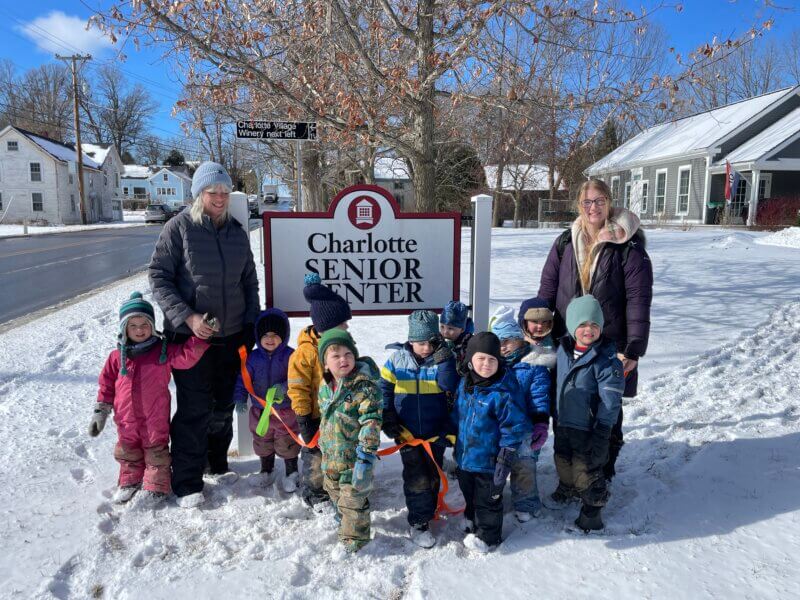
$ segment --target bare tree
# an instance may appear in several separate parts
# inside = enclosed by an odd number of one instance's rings
[[[145,135],[136,143],[136,153],[139,161],[146,165],[155,165],[160,164],[161,159],[167,155],[168,151],[165,151],[162,143],[155,135]]]
[[[16,76],[13,63],[5,60],[0,68],[0,111],[3,115],[3,121],[59,141],[66,141],[72,134],[72,105],[71,82],[68,70],[61,64],[46,64],[27,71],[20,77]]]

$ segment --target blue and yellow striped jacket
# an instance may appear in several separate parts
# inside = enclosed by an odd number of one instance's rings
[[[415,437],[424,439],[443,434],[449,429],[449,418],[447,402],[447,393],[455,393],[458,387],[459,377],[456,370],[455,359],[452,358],[439,364],[435,364],[432,355],[418,363],[409,343],[387,345],[388,349],[396,348],[381,370],[381,385],[384,401],[384,422],[398,422],[409,430]]]

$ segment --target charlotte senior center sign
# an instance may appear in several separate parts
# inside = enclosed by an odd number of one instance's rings
[[[267,307],[279,307],[291,316],[306,316],[309,308],[303,296],[303,276],[309,272],[318,273],[322,281],[348,301],[354,314],[402,314],[418,309],[440,310],[450,300],[460,296],[460,236],[461,218],[458,213],[402,213],[395,199],[383,188],[372,185],[357,185],[345,189],[334,198],[327,213],[264,213],[265,281]]]

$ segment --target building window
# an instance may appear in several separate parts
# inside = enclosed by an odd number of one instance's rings
[[[741,214],[744,205],[748,203],[749,182],[743,177],[740,177],[737,188],[735,192],[730,211],[732,215],[736,216]]]
[[[90,176],[89,181],[90,187],[93,187],[93,176]]]
[[[631,182],[626,182],[625,184],[624,199],[624,206],[627,210],[630,206],[631,190]]]
[[[18,151],[18,141],[14,141],[11,140],[7,141],[7,151]]]
[[[760,174],[759,184],[758,199],[761,200],[771,197],[771,189],[772,173]]]
[[[656,172],[656,184],[654,198],[654,214],[663,214],[665,210],[665,203],[667,180],[667,169],[661,169]]]
[[[115,172],[115,188],[119,188],[120,187],[120,183],[119,174],[118,172]]]
[[[70,194],[70,202],[71,210],[72,212],[76,212],[76,209],[75,198],[74,194]]]
[[[677,197],[676,214],[683,215],[688,214],[689,207],[690,193],[691,170],[690,166],[679,167],[678,174],[678,184]]]
[[[30,182],[42,182],[41,164],[37,162],[31,162],[30,165]]]
[[[35,191],[32,195],[32,210],[37,212],[43,211],[43,194]]]
[[[123,195],[128,195],[128,187],[123,187]]]
[[[611,178],[611,192],[612,198],[611,198],[613,206],[618,204],[620,188],[620,180],[619,176],[615,176]]]
[[[641,183],[641,204],[640,213],[646,213],[648,207],[648,203],[649,181],[644,179]]]
[[[108,185],[108,178],[106,174],[104,172],[104,186],[107,187]]]
[[[0,211],[4,210],[3,209],[2,192],[0,192]]]
[[[164,173],[163,176],[163,181],[165,182],[169,181],[169,179],[168,174]]]
[[[73,185],[74,183],[74,178],[73,174],[68,174],[68,181],[69,185]]]
[[[403,182],[399,181],[393,181],[393,189],[396,190],[402,190],[404,186]]]

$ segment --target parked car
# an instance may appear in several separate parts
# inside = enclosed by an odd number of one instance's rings
[[[149,204],[145,211],[145,223],[158,222],[166,223],[173,215],[173,213],[167,205],[163,204]]]
[[[256,218],[260,216],[259,203],[257,195],[248,195],[248,206],[251,217]]]

